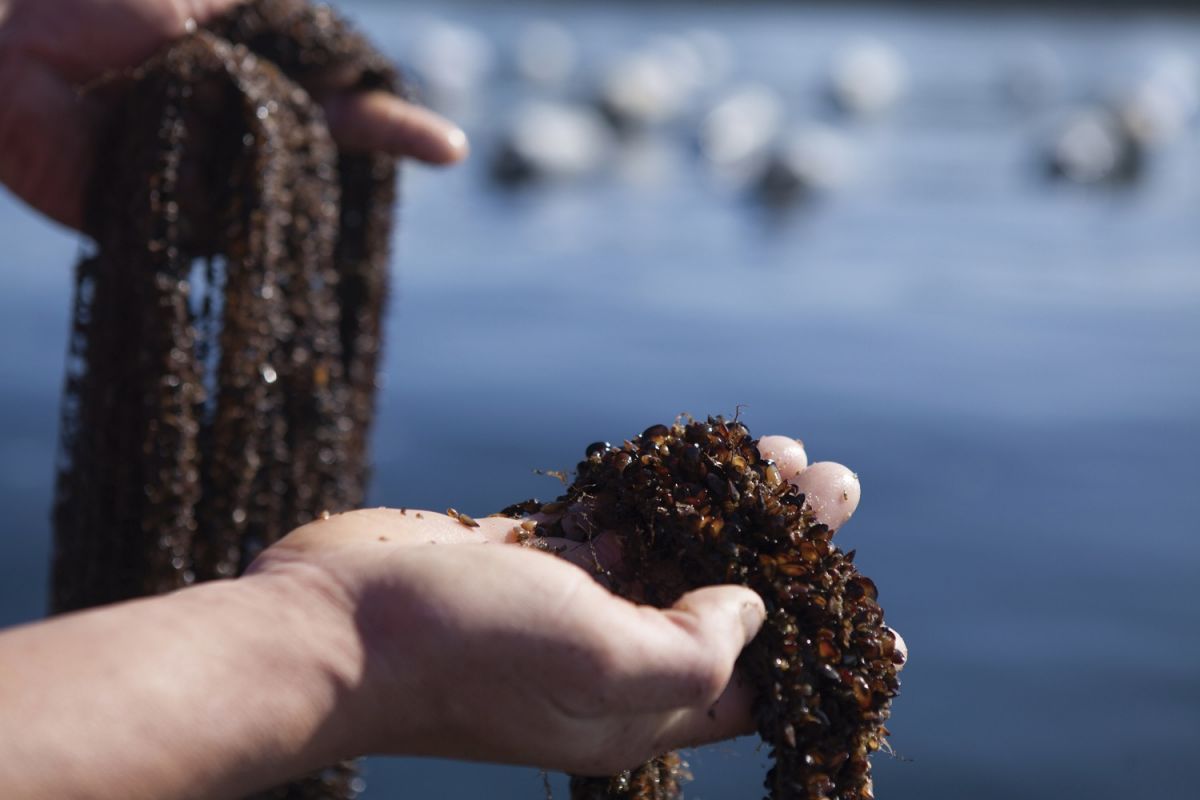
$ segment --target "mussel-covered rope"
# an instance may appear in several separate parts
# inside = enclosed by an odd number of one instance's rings
[[[327,8],[289,0],[258,0],[184,38],[142,66],[92,89],[108,93],[115,106],[103,133],[87,205],[87,225],[96,247],[79,265],[62,426],[63,450],[56,494],[52,608],[58,612],[168,591],[199,581],[239,574],[267,545],[318,514],[361,505],[367,480],[367,436],[372,420],[395,191],[395,164],[386,156],[338,152],[320,109],[306,90],[322,74],[352,75],[360,88],[400,89],[393,67]],[[264,795],[288,799],[355,797],[358,784],[350,767],[342,765]]]

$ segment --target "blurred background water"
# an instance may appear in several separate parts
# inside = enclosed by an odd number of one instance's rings
[[[1196,125],[1200,16],[1144,9],[1105,13],[756,4],[396,4],[362,0],[340,4],[391,54],[411,65],[428,99],[463,121],[475,144],[471,163],[451,172],[412,168],[406,177],[372,493],[375,503],[483,513],[560,487],[532,470],[571,467],[591,440],[619,440],[680,412],[732,414],[738,406],[753,431],[800,435],[813,458],[851,464],[865,486],[860,512],[838,537],[881,588],[881,602],[912,651],[891,727],[898,757],[877,757],[877,793],[883,798],[1124,798],[1195,795],[1190,762],[1200,744],[1200,465],[1200,126]],[[43,614],[57,417],[76,240],[1,195],[0,414],[0,625]],[[370,760],[365,798],[540,798],[543,780],[535,770],[403,759]],[[751,738],[694,752],[692,798],[756,797],[766,760]]]

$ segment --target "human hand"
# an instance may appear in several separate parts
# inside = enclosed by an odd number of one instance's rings
[[[360,644],[343,671],[354,685],[342,727],[350,737],[347,752],[383,752],[524,764],[588,774],[619,771],[666,750],[735,735],[745,728],[744,720],[725,715],[719,702],[715,721],[706,715],[729,681],[737,655],[759,629],[765,611],[757,594],[740,587],[711,587],[688,594],[671,610],[639,607],[608,592],[575,565],[535,549],[506,545],[515,522],[509,518],[480,519],[478,528],[467,528],[451,517],[433,513],[376,509],[348,513],[306,525],[266,551],[251,568],[251,579],[272,578],[308,587],[314,597],[331,598],[357,632]]]
[[[388,752],[528,764],[580,774],[612,774],[672,749],[715,741],[753,731],[750,691],[732,675],[735,659],[760,626],[764,607],[755,593],[733,586],[710,587],[686,594],[671,610],[639,607],[608,592],[585,571],[599,559],[619,559],[610,536],[589,542],[551,541],[551,545],[584,569],[531,548],[503,546],[517,539],[513,519],[485,518],[474,528],[439,513],[378,509],[345,514],[305,526],[265,552],[250,574],[306,587],[305,593],[334,605],[358,634],[340,672],[353,687],[341,726],[349,738],[346,752]],[[849,517],[858,501],[858,481],[848,469],[832,464],[808,466],[802,445],[784,437],[765,437],[759,446],[809,495],[819,519],[836,528]]]
[[[95,137],[108,109],[103,99],[95,94],[80,94],[81,88],[112,71],[133,67],[187,31],[190,20],[202,25],[233,7],[242,0],[0,0],[0,82],[5,96],[0,108],[0,181],[37,210],[72,228],[81,227],[83,191],[91,170]],[[352,92],[333,75],[329,83],[309,89],[325,108],[331,132],[340,146],[350,150],[373,150],[435,164],[452,164],[466,156],[468,143],[461,129],[433,113],[382,91]]]

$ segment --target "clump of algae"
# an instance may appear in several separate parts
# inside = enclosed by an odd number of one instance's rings
[[[757,443],[743,423],[716,418],[654,426],[618,447],[599,442],[590,446],[565,494],[549,505],[530,501],[506,509],[511,516],[540,515],[536,536],[571,536],[583,531],[615,533],[621,540],[622,561],[607,577],[615,592],[641,603],[667,607],[690,589],[721,583],[745,584],[763,597],[768,613],[763,628],[739,659],[739,672],[757,692],[753,718],[775,762],[764,783],[772,800],[867,800],[873,796],[868,755],[884,746],[891,700],[898,692],[897,668],[902,662],[893,633],[885,624],[875,584],[854,567],[854,551],[844,553],[832,543],[832,531],[815,521],[802,496],[758,450]],[[574,800],[670,800],[681,797],[686,772],[678,754],[669,753],[625,774],[606,778],[572,777],[571,788]]]

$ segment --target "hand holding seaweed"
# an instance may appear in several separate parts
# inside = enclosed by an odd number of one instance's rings
[[[240,4],[237,0],[0,0],[0,83],[6,95],[0,107],[0,181],[37,210],[72,228],[83,225],[84,191],[92,171],[98,137],[112,112],[111,86],[97,89],[111,74],[133,68],[195,27],[207,24]],[[466,156],[467,144],[462,131],[439,116],[384,91],[354,91],[358,76],[334,71],[312,76],[305,87],[324,108],[333,137],[343,149],[375,151],[437,164],[451,164]]]
[[[576,800],[665,800],[679,797],[687,769],[671,750],[757,731],[771,744],[777,763],[766,783],[773,798],[872,797],[867,756],[882,745],[889,707],[907,651],[899,634],[884,625],[874,583],[853,568],[853,557],[830,545],[832,535],[856,510],[858,479],[841,464],[808,464],[802,443],[783,436],[751,440],[743,425],[716,421],[653,427],[622,447],[593,444],[566,494],[551,504],[530,501],[505,510],[519,520],[494,516],[476,521],[457,512],[360,511],[309,524],[264,553],[251,572],[306,575],[313,566],[336,586],[344,612],[355,619],[361,642],[364,701],[354,726],[364,749],[539,765],[576,774],[571,786]],[[765,599],[768,629],[758,632]],[[516,541],[527,548],[485,546]],[[554,552],[562,560],[529,557]]]
[[[410,754],[532,765],[590,775],[626,770],[668,749],[716,741],[752,731],[748,699],[731,680],[735,659],[763,622],[763,604],[754,593],[738,586],[709,587],[683,596],[667,610],[640,606],[607,591],[585,570],[533,548],[515,546],[517,526],[509,519],[490,516],[471,528],[455,517],[427,512],[375,509],[347,513],[312,522],[263,553],[247,574],[250,580],[269,579],[307,588],[295,593],[317,603],[328,597],[346,618],[345,629],[357,631],[357,644],[343,653],[344,673],[360,675],[347,708],[352,751]],[[576,558],[586,562],[591,555],[577,549]]]

